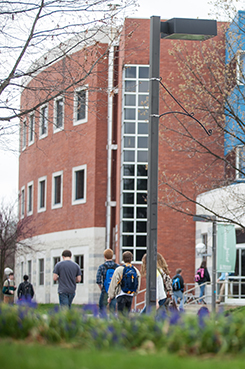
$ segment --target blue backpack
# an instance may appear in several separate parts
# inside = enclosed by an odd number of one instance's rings
[[[172,287],[173,291],[176,291],[181,290],[180,280],[179,276],[176,275],[173,279],[172,282]]]
[[[108,266],[105,262],[104,265],[106,269],[106,276],[104,282],[104,286],[107,293],[108,293],[109,288],[111,280],[115,270],[116,269],[118,265],[115,262],[114,265],[110,266]]]
[[[126,265],[125,264],[122,277],[121,282],[121,288],[124,293],[131,294],[137,291],[138,285],[138,276],[135,268],[130,264]]]

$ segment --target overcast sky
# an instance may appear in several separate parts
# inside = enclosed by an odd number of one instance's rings
[[[212,11],[212,7],[209,0],[174,0],[170,1],[164,0],[139,0],[140,5],[137,12],[132,17],[145,18],[149,18],[153,15],[159,16],[163,19],[168,19],[176,17],[209,19],[214,18]],[[13,199],[17,197],[18,191],[18,154],[3,152],[0,147],[0,201],[5,198],[5,201],[13,201]],[[238,2],[237,9],[244,9],[245,1],[243,0]],[[16,152],[18,147],[16,143]]]

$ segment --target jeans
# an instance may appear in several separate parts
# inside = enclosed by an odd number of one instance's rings
[[[184,310],[183,303],[184,305],[183,292],[180,290],[176,291],[173,291],[173,298],[177,306],[178,297],[179,299],[180,297],[180,304],[179,308],[180,310]]]
[[[104,312],[105,311],[108,304],[107,299],[108,299],[108,295],[106,291],[104,290],[102,290],[100,295],[99,304],[99,310],[100,312]],[[109,307],[110,312],[114,313],[116,309],[116,298],[112,299],[110,304]]]
[[[204,300],[200,298],[205,294],[205,286],[207,285],[203,284],[198,286],[200,286],[200,289],[199,302],[202,302]]]
[[[121,295],[117,297],[118,311],[118,312],[123,314],[126,315],[130,312],[133,299],[133,294],[132,296],[128,295]]]
[[[59,293],[59,302],[61,307],[66,307],[64,306],[71,308],[71,305],[73,300],[75,296],[75,293]]]

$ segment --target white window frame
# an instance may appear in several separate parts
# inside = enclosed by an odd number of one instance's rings
[[[38,200],[37,198],[38,204],[38,213],[46,211],[47,194],[47,176],[43,176],[38,179]],[[40,188],[40,184],[43,180],[45,183],[45,192],[44,207],[41,208],[40,205],[40,195],[41,197]]]
[[[245,145],[237,145],[236,148],[236,168],[239,169],[240,167],[239,156],[240,158],[239,151],[242,148],[244,148],[245,151]],[[241,174],[238,169],[237,171],[236,169],[236,180],[243,181],[245,181],[245,177],[243,178],[242,179]],[[245,173],[244,174],[245,176]]]
[[[27,184],[27,216],[29,216],[33,214],[33,206],[34,190],[34,182],[32,181]],[[32,187],[32,193],[31,206],[31,210],[29,210],[30,205],[29,190],[30,187]]]
[[[48,136],[48,119],[49,113],[48,104],[45,104],[40,107],[40,112],[39,129],[39,139],[40,139],[44,138]],[[47,116],[45,117],[46,119],[46,132],[42,134],[42,117],[43,117],[41,113],[42,109],[46,108],[45,107],[47,108]]]
[[[25,186],[22,186],[21,191],[21,207],[20,205],[21,213],[21,219],[23,219],[25,215]]]
[[[28,144],[29,146],[33,144],[34,143],[35,131],[35,116],[34,112],[32,113],[30,113],[29,118],[29,129],[28,140]],[[33,127],[31,127],[31,119],[33,119]],[[32,140],[31,138],[32,136]]]
[[[65,101],[64,96],[60,96],[54,99],[54,110],[53,123],[53,131],[54,133],[62,131],[64,128],[64,121]],[[62,100],[63,105],[62,110],[62,125],[59,127],[57,127],[57,102]]]
[[[74,105],[73,120],[73,124],[74,126],[82,124],[87,122],[88,120],[88,85],[87,85],[80,87],[76,89],[75,88],[74,95]],[[77,116],[78,98],[78,93],[84,90],[86,91],[85,108],[85,118],[83,119],[77,120],[76,116]]]
[[[52,201],[51,208],[54,209],[61,208],[63,205],[63,171],[59,171],[52,174]],[[61,202],[57,204],[55,204],[55,178],[59,176],[61,176]]]
[[[81,272],[81,280],[80,284],[84,284],[84,258],[85,260],[84,254],[75,254],[73,258],[74,262],[75,262],[79,265]],[[83,260],[83,265],[81,268],[81,265],[77,263],[76,258],[82,258]]]
[[[83,165],[72,168],[72,205],[75,205],[82,204],[86,203],[86,190],[87,184],[86,186],[87,178],[87,164]],[[76,172],[81,171],[79,170],[84,170],[84,198],[82,199],[75,199],[76,189]]]
[[[26,119],[23,120],[22,131],[22,150],[23,152],[26,148],[27,134],[27,123]]]
[[[61,257],[59,256],[53,256],[52,261],[53,259],[53,269],[51,270],[54,270],[55,265],[59,262],[61,261]],[[58,284],[58,281],[54,281],[53,279],[53,283],[54,285]],[[56,262],[55,264],[55,259],[60,259],[56,261]]]

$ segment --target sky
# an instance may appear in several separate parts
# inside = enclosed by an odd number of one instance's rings
[[[149,18],[153,15],[159,16],[163,19],[169,19],[177,17],[188,18],[213,19],[212,12],[212,8],[210,4],[210,0],[174,0],[170,1],[162,0],[139,0],[139,9],[131,16],[139,18]],[[17,198],[18,192],[18,141],[14,145],[16,149],[15,153],[0,150],[0,203],[4,199],[4,203],[12,203]],[[244,9],[245,1],[243,0],[238,1],[237,9]]]

